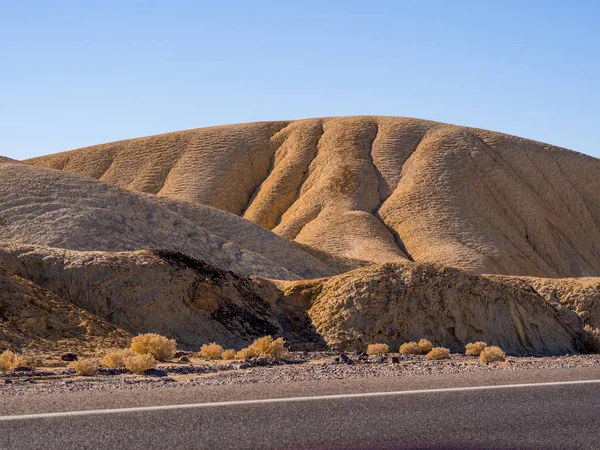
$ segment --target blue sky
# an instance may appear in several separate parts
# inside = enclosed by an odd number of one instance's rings
[[[196,127],[252,121],[367,114],[416,117],[495,130],[539,140],[600,157],[598,131],[600,124],[600,2],[596,1],[350,1],[134,1],[0,1],[0,154],[19,159],[105,142]]]

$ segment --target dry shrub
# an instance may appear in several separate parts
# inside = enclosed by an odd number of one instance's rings
[[[67,367],[74,369],[78,375],[85,376],[92,376],[97,373],[98,365],[98,361],[91,359],[82,359],[71,362]]]
[[[600,329],[596,328],[593,328],[589,325],[585,325],[583,330],[582,341],[584,351],[588,353],[600,353]]]
[[[467,343],[466,346],[466,350],[465,354],[468,355],[475,356],[479,356],[483,350],[487,347],[487,343],[480,341],[478,341],[474,343]]]
[[[416,355],[421,354],[421,351],[417,342],[407,342],[409,343],[405,343],[400,346],[399,352],[403,354],[412,354]]]
[[[235,359],[239,360],[244,359],[248,359],[260,356],[259,350],[258,349],[251,346],[248,347],[243,349],[242,349],[236,353],[235,358]]]
[[[198,357],[206,359],[221,359],[224,350],[222,346],[218,344],[214,343],[209,343],[211,344],[206,344],[202,346],[199,352]]]
[[[132,339],[130,348],[132,352],[140,354],[148,354],[153,356],[157,361],[164,361],[172,358],[176,351],[176,341],[160,335],[152,333],[142,334],[137,336]]]
[[[389,352],[389,346],[386,344],[381,343],[377,343],[375,344],[369,344],[367,348],[367,354],[370,355],[380,355],[385,354]]]
[[[450,350],[446,348],[440,347],[436,347],[426,354],[425,359],[430,360],[440,360],[449,359],[450,357]]]
[[[99,362],[105,367],[112,368],[125,368],[125,359],[133,354],[128,348],[123,350],[118,350],[107,353]]]
[[[156,360],[153,355],[146,353],[148,354],[133,354],[125,358],[124,362],[126,369],[135,374],[141,374],[147,370],[152,369],[156,367]]]
[[[425,339],[420,339],[417,345],[418,345],[419,349],[422,354],[426,354],[430,352],[432,350],[433,346],[431,342],[429,340]]]
[[[222,352],[221,358],[225,360],[231,360],[235,359],[237,351],[233,349],[229,349]]]
[[[487,346],[480,354],[480,359],[479,359],[481,363],[486,363],[498,361],[505,361],[505,355],[504,351],[500,348],[496,346]]]
[[[21,361],[19,356],[13,352],[9,350],[5,350],[0,356],[0,371],[8,371],[13,369],[21,365]]]
[[[285,347],[285,342],[282,337],[274,340],[271,336],[265,336],[255,340],[247,349],[252,349],[258,353],[257,356],[268,357],[277,359],[281,359],[285,357],[287,353],[287,349]]]

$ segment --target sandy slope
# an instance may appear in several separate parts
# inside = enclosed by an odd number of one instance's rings
[[[333,255],[377,262],[400,262],[410,255],[415,261],[438,263],[474,272],[554,277],[600,276],[600,177],[600,160],[563,149],[498,133],[413,119],[388,117],[342,117],[336,118],[244,124],[191,130],[101,145],[30,160],[29,163],[84,174],[132,190],[203,204],[240,215],[290,240],[309,245]]]
[[[331,275],[334,270],[293,244],[258,226],[232,215],[202,206],[164,207],[162,202],[89,178],[19,163],[0,162],[0,241],[39,245],[77,250],[121,251],[160,248],[179,251],[226,269],[269,278],[292,279]],[[202,227],[203,223],[218,231],[214,233]],[[221,236],[233,236],[233,242]],[[180,215],[172,209],[184,211]]]

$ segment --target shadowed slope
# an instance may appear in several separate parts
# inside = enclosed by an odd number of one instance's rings
[[[284,122],[246,124],[200,129],[112,143],[34,159],[30,163],[88,175],[129,189],[212,206],[244,217],[284,237],[336,256],[378,262],[402,262],[408,258],[452,266],[475,272],[555,277],[600,275],[600,160],[548,145],[497,133],[413,119],[386,117],[345,117]]]

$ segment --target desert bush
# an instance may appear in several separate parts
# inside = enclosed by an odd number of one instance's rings
[[[367,348],[367,354],[370,355],[380,355],[385,354],[389,352],[389,346],[386,344],[381,343],[377,343],[375,344],[369,344]]]
[[[8,371],[13,369],[17,367],[22,363],[19,356],[13,352],[9,350],[5,350],[0,356],[0,371]]]
[[[465,355],[469,355],[474,356],[479,356],[483,350],[487,347],[487,343],[480,341],[478,341],[474,343],[467,343],[465,347],[466,347]]]
[[[401,345],[399,349],[399,352],[403,354],[421,354],[421,351],[419,347],[417,342],[409,342]]]
[[[258,352],[257,356],[268,357],[278,359],[284,358],[287,354],[287,350],[285,347],[285,342],[282,337],[274,340],[271,336],[265,336],[255,340],[248,348],[251,348]]]
[[[218,344],[214,343],[209,343],[211,344],[206,344],[202,346],[199,352],[198,357],[206,359],[221,359],[224,350],[222,346]]]
[[[449,359],[450,357],[450,350],[446,348],[440,347],[436,347],[426,354],[425,359],[430,360],[440,360]]]
[[[98,365],[98,361],[91,359],[80,359],[70,363],[67,367],[74,369],[78,375],[85,376],[92,376],[97,373]]]
[[[592,328],[590,325],[586,325],[583,330],[582,341],[583,346],[583,350],[588,353],[600,353],[600,329],[596,328]]]
[[[125,359],[132,355],[131,350],[127,349],[112,351],[106,354],[100,361],[103,366],[110,368],[125,368]]]
[[[431,342],[429,340],[425,339],[420,339],[417,345],[418,345],[419,349],[422,354],[426,354],[430,352],[432,350],[433,346]]]
[[[479,359],[481,363],[487,363],[497,361],[505,361],[505,355],[504,351],[500,348],[496,346],[487,346],[480,354],[480,359]]]
[[[140,354],[149,354],[159,361],[164,361],[173,357],[176,351],[176,341],[160,335],[152,333],[142,334],[137,336],[132,339],[130,348],[132,352]]]
[[[236,353],[235,358],[235,359],[239,360],[244,359],[248,359],[260,356],[260,353],[258,349],[254,347],[250,346],[249,347],[242,349]]]
[[[124,362],[126,369],[135,374],[141,374],[147,370],[152,369],[156,367],[156,359],[151,354],[148,353],[144,354],[133,354],[125,358]]]
[[[222,359],[227,360],[231,360],[235,359],[237,351],[233,349],[227,349],[229,350],[224,350],[221,356]]]

